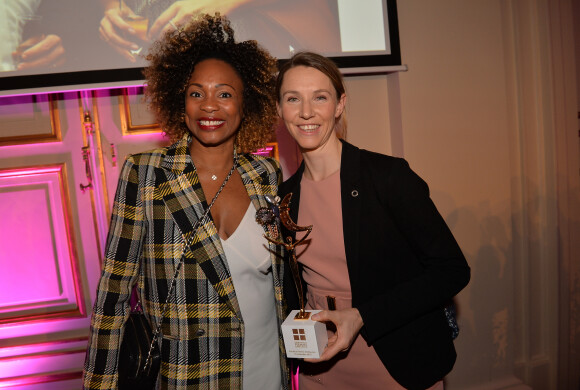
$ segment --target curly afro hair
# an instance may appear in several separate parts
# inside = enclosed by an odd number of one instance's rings
[[[235,42],[234,32],[227,18],[216,12],[215,16],[202,15],[180,29],[169,32],[160,40],[153,44],[146,58],[150,65],[143,70],[147,83],[146,96],[159,124],[166,134],[174,141],[179,139],[189,131],[184,121],[185,115],[185,93],[188,82],[196,64],[210,58],[223,60],[235,69],[243,82],[243,119],[236,137],[236,147],[239,152],[252,152],[264,146],[272,138],[273,126],[277,119],[275,104],[275,75],[277,71],[277,60],[254,41]]]

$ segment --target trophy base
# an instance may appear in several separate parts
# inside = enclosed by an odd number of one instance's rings
[[[326,325],[322,322],[314,321],[310,319],[310,315],[318,312],[321,310],[309,310],[306,312],[305,319],[299,318],[299,310],[293,310],[282,324],[282,332],[286,349],[286,353],[289,358],[319,358],[326,347],[328,342],[328,338],[326,329]]]

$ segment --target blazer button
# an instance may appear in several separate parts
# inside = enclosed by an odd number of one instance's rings
[[[203,329],[198,329],[196,332],[196,336],[203,336],[205,334],[205,330]]]
[[[353,190],[351,193],[351,196],[356,198],[356,196],[357,198],[359,194],[357,190]]]

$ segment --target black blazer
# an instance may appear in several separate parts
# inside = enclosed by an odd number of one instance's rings
[[[353,307],[359,310],[364,322],[361,334],[374,349],[395,380],[408,389],[425,389],[444,377],[453,367],[456,355],[450,330],[443,309],[457,293],[466,286],[470,278],[470,268],[452,234],[430,198],[427,184],[412,171],[405,160],[363,150],[343,141],[340,173],[344,240],[352,294]],[[300,184],[304,170],[303,162],[298,171],[279,188],[281,198],[292,191],[290,214],[296,222],[300,203]],[[295,283],[285,283],[289,305],[297,309]]]

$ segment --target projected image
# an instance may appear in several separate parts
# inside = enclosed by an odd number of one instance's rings
[[[179,1],[167,0],[150,1],[144,0],[126,0],[122,2],[113,2],[108,4],[99,28],[100,36],[119,54],[127,60],[134,63],[138,62],[150,43],[159,38],[165,31],[178,29],[198,13],[213,13],[218,11],[232,19],[238,40],[256,39],[278,57],[286,58],[293,49],[309,47],[336,53],[340,52],[340,32],[337,18],[336,1],[314,0],[284,2],[257,0],[232,0],[220,2],[204,0]],[[311,12],[305,13],[306,8]]]
[[[83,51],[83,45],[90,46],[91,42],[85,39],[91,37],[90,31],[85,31],[83,25],[90,29],[89,25],[96,26],[96,19],[91,23],[90,18],[94,19],[94,12],[81,5],[90,5],[94,2],[63,0],[56,1],[44,0],[2,0],[0,6],[0,70],[5,72],[20,71],[26,74],[53,72],[62,67],[68,62],[74,62],[72,58]],[[80,24],[84,14],[80,11],[88,12],[84,24]]]
[[[151,42],[157,40],[164,32],[178,29],[192,19],[197,13],[213,13],[217,11],[228,15],[234,10],[239,7],[252,2],[247,0],[228,0],[221,2],[206,0],[175,1],[171,0],[125,0],[123,1],[104,1],[104,15],[100,22],[99,31],[100,37],[123,58],[132,63],[139,62],[142,58]]]
[[[375,0],[355,1],[349,0],[146,0],[1,0],[0,5],[0,90],[49,85],[97,83],[105,81],[102,71],[110,72],[111,78],[120,81],[125,76],[115,70],[139,70],[146,65],[145,57],[151,44],[167,31],[178,29],[200,13],[223,13],[231,20],[238,40],[255,39],[279,59],[289,58],[296,50],[312,50],[330,57],[344,57],[392,54],[392,28],[388,21],[397,15],[389,15],[389,9],[393,9],[395,1]],[[22,76],[40,76],[52,77],[26,78]]]

